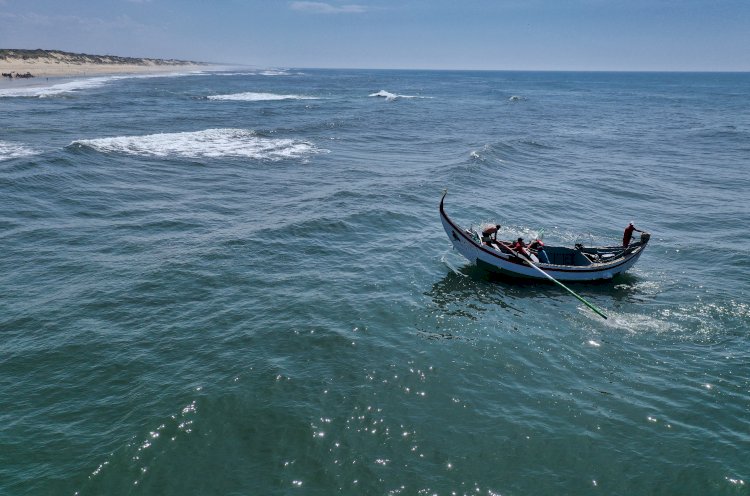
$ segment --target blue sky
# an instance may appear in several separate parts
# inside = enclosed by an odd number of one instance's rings
[[[100,54],[188,59],[224,63],[238,63],[261,67],[310,67],[525,70],[627,70],[750,71],[750,0],[462,0],[345,0],[341,1],[229,0],[0,0],[0,48],[41,48]]]

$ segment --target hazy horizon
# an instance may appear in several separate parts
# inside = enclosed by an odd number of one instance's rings
[[[574,0],[564,5],[548,0],[475,1],[462,4],[440,0],[341,2],[288,1],[267,3],[251,1],[227,0],[211,6],[174,0],[111,0],[106,2],[68,1],[64,6],[49,0],[0,0],[0,47],[56,50],[101,55],[192,60],[219,64],[263,67],[458,70],[665,72],[745,72],[750,70],[750,3],[733,0],[722,0],[709,4],[697,0],[649,2],[637,0],[623,4],[606,0]]]

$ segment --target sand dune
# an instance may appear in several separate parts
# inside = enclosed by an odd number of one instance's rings
[[[51,50],[34,50],[0,49],[0,72],[15,76],[19,74],[23,75],[28,73],[36,77],[92,75],[122,73],[143,73],[166,72],[190,70],[199,70],[208,67],[206,63],[169,59],[159,59],[124,57],[106,55],[102,56],[98,55],[80,54]]]

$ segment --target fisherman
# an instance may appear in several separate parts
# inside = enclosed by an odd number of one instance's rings
[[[548,257],[544,248],[544,243],[538,238],[537,238],[529,244],[529,248],[536,251],[538,257],[541,262],[546,264],[550,264]]]
[[[497,238],[497,233],[501,227],[501,225],[497,224],[493,226],[487,227],[482,231],[482,235],[481,240],[483,244],[490,246],[494,243],[498,243]]]
[[[520,254],[524,255],[528,257],[529,253],[526,248],[527,248],[522,237],[519,237],[515,243],[511,246],[512,249]]]
[[[643,233],[644,231],[638,229],[634,226],[633,222],[630,222],[624,231],[623,238],[623,247],[627,247],[630,243],[632,236],[633,232],[635,231]]]

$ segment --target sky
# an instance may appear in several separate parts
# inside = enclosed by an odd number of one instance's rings
[[[325,1],[251,0],[0,0],[0,48],[56,49],[89,54],[181,59],[259,67],[520,70],[648,71],[750,71],[750,0],[329,0]]]

